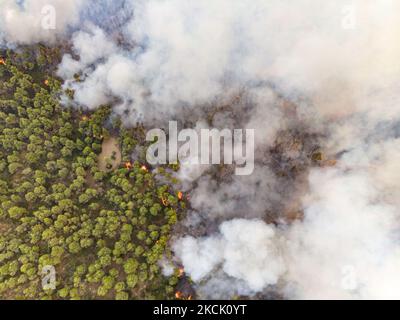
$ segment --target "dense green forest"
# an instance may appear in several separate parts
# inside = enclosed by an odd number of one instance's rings
[[[123,127],[119,118],[111,114],[111,106],[104,106],[92,112],[75,107],[61,106],[60,99],[63,94],[61,83],[54,75],[53,67],[57,65],[60,54],[57,49],[37,46],[11,51],[0,51],[0,276],[0,296],[7,299],[173,299],[176,285],[179,279],[179,270],[169,277],[162,276],[159,260],[163,256],[170,257],[168,243],[172,229],[184,211],[185,203],[174,188],[174,179],[157,179],[153,170],[148,170],[142,161],[130,162],[130,156],[135,147],[145,146],[143,128],[139,127],[128,129]],[[99,159],[105,141],[111,138],[116,139],[120,151],[119,160],[114,150],[107,160],[106,170],[100,168]],[[54,266],[56,271],[56,289],[42,289],[43,266]],[[158,168],[156,173],[168,176],[164,168]],[[73,92],[67,92],[68,96],[73,97]]]

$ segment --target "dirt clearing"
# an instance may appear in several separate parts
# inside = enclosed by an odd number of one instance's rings
[[[117,169],[121,162],[122,157],[120,147],[117,139],[113,137],[103,140],[102,151],[98,158],[98,164],[100,170],[105,172]]]

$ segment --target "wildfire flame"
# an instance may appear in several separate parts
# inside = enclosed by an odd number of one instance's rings
[[[148,169],[144,164],[141,168],[143,171],[148,172]]]
[[[182,277],[184,274],[185,273],[184,268],[179,268],[179,277]]]
[[[49,80],[45,80],[44,83],[47,87],[49,84]]]
[[[1,58],[0,59],[0,65],[6,65],[5,60]]]
[[[179,200],[183,200],[183,196],[184,196],[182,192],[180,190],[177,195]]]
[[[126,162],[125,165],[126,169],[130,170],[132,167],[132,163],[130,162]]]
[[[176,299],[185,300],[192,300],[193,297],[191,296],[193,295],[189,295],[185,297],[185,296],[182,292],[178,291],[175,293],[175,297]]]
[[[179,291],[178,290],[175,294],[176,299],[181,299],[182,297],[182,293]]]

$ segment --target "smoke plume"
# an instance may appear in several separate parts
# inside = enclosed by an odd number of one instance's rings
[[[58,68],[58,75],[64,79],[64,87],[75,91],[74,101],[68,103],[93,110],[103,104],[112,104],[115,113],[122,114],[125,125],[130,126],[140,122],[149,127],[164,126],[171,120],[178,120],[182,127],[247,128],[256,130],[255,170],[251,176],[236,177],[230,167],[196,166],[186,161],[177,175],[182,181],[182,188],[190,194],[190,209],[172,243],[175,254],[173,263],[182,264],[187,275],[193,278],[198,298],[230,298],[235,295],[300,299],[335,299],[400,298],[400,247],[399,243],[400,173],[399,119],[400,115],[400,43],[400,3],[389,0],[339,0],[327,3],[316,0],[211,0],[195,1],[175,0],[103,1],[97,5],[90,0],[58,1],[23,1],[21,5],[11,0],[4,0],[0,9],[0,33],[6,45],[66,39],[70,46]],[[54,32],[40,30],[41,7],[46,3],[53,4],[58,13],[57,28]],[[89,10],[104,4],[103,10]]]
[[[79,21],[79,15],[80,11],[83,6],[84,0],[71,0],[67,1],[59,0],[24,0],[20,1],[10,0],[2,0],[0,7],[0,41],[3,35],[5,43],[12,44],[32,44],[38,42],[54,42],[57,38],[65,34],[68,28],[76,25]],[[56,25],[51,25],[52,18]]]

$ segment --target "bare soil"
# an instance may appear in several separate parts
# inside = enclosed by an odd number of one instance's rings
[[[106,172],[112,170],[114,170],[118,168],[121,162],[122,157],[121,152],[120,146],[117,139],[113,137],[111,137],[103,141],[102,147],[102,151],[99,156],[98,159],[99,170]],[[108,163],[112,166],[111,168],[107,168]],[[114,159],[112,159],[113,155],[114,153]]]

